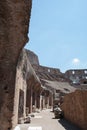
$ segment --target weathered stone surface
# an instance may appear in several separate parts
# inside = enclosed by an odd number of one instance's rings
[[[35,53],[31,51],[26,49],[26,52],[29,58],[29,60],[32,66],[34,63],[35,65],[39,65],[39,61],[38,57]]]
[[[28,40],[28,39],[27,35],[28,31],[29,20],[31,12],[31,6],[32,0],[26,0],[28,1],[22,0],[0,0],[0,130],[7,130],[12,128],[12,123],[13,109],[15,85],[15,81],[16,67],[19,55],[23,47]]]
[[[38,65],[32,65],[36,73],[40,79],[44,79],[54,81],[65,81],[65,79],[63,75],[60,71],[60,70],[56,68],[52,68],[44,66]]]
[[[76,90],[76,91],[65,96],[64,101],[64,102],[61,107],[62,107],[62,110],[63,108],[65,118],[72,122],[73,123],[77,125],[82,129],[87,130],[87,100],[86,102],[87,96],[87,91]]]
[[[67,81],[64,74],[61,72],[60,73],[60,69],[56,68],[54,68],[43,66],[40,65],[39,62],[38,56],[33,52],[29,50],[26,50],[27,54],[29,58],[29,60],[36,73],[40,79],[44,79],[54,81]]]
[[[83,85],[87,84],[87,69],[74,69],[72,70],[67,70],[65,73],[65,77],[70,80],[70,82],[73,84],[71,85],[76,85],[80,84],[78,85],[85,84]]]
[[[38,56],[34,53],[28,50],[27,51],[28,55],[31,60],[30,61],[32,65],[32,66],[34,69],[36,73],[39,78],[44,89],[49,90],[49,93],[50,91],[52,95],[53,94],[55,93],[55,96],[56,100],[60,100],[61,97],[64,97],[64,95],[72,92],[75,91],[75,88],[70,85],[69,86],[68,79],[67,81],[63,73],[62,74],[58,68],[54,68],[43,66],[40,65],[38,60]],[[35,62],[32,61],[35,60]]]
[[[27,104],[28,101],[29,103],[29,98],[26,97],[30,95],[29,94],[27,90],[31,88],[29,87],[33,87],[33,88],[37,93],[37,89],[40,89],[40,82],[33,69],[30,63],[29,58],[25,49],[23,49],[20,55],[18,62],[16,72],[17,70],[16,75],[15,91],[14,106],[14,113],[13,120],[12,124],[13,122],[13,127],[18,123],[18,119],[21,118],[25,118],[26,116],[26,107],[28,107]],[[27,98],[27,102],[26,100]]]

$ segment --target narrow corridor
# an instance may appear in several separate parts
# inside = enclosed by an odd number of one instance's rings
[[[61,119],[62,120],[56,119],[54,117],[53,111],[52,113],[51,110],[47,109],[42,111],[39,113],[35,113],[34,115],[36,116],[32,117],[31,118],[31,123],[29,124],[22,124],[18,126],[21,128],[16,130],[80,130],[80,129],[66,121],[67,120]]]

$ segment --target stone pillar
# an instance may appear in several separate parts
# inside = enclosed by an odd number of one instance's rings
[[[50,105],[53,110],[53,103],[54,97],[53,99],[53,94],[51,94],[50,97]]]
[[[52,94],[51,101],[51,106],[53,106],[53,96]]]
[[[43,108],[45,108],[45,97],[44,95],[42,99],[43,101]]]
[[[30,89],[28,85],[27,90],[26,101],[27,113],[27,114],[30,113],[31,100],[31,87]]]
[[[26,102],[26,106],[29,110],[29,113],[33,112],[32,111],[32,87],[28,88],[27,89],[27,97]],[[28,85],[28,87],[29,87],[29,86]]]
[[[43,102],[42,97],[42,95],[40,95],[40,110],[44,109],[43,108],[43,105],[42,100]]]
[[[48,108],[52,108],[53,104],[53,98],[51,94],[49,94],[48,99]]]
[[[33,108],[33,112],[35,112],[37,105],[37,94],[36,90],[33,90],[33,97],[32,101],[34,102],[32,102]]]
[[[24,89],[23,87],[24,93],[24,109],[23,116],[25,119],[26,115],[26,92],[27,88],[26,90],[27,86],[26,81],[24,81],[23,85]]]
[[[30,92],[31,92],[30,95],[30,114],[32,111],[32,107],[33,103],[32,105],[33,97],[33,93],[32,86]]]
[[[35,92],[35,108],[37,108],[37,92]]]
[[[49,109],[49,95],[47,98],[47,109]]]

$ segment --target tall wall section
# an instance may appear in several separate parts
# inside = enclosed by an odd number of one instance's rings
[[[71,80],[72,81],[76,82],[77,83],[81,83],[81,80],[86,81],[87,79],[87,69],[76,69],[78,70],[74,69],[76,70],[67,70],[65,73],[65,77]]]
[[[17,66],[16,71],[16,76],[15,91],[14,107],[14,112],[13,110],[14,115],[12,119],[13,119],[12,122],[14,128],[18,122],[18,120],[22,119],[20,118],[24,119],[26,116],[26,110],[27,104],[25,103],[29,102],[30,99],[26,97],[29,97],[30,88],[34,89],[33,88],[34,85],[35,91],[40,87],[40,81],[38,80],[36,75],[30,63],[29,58],[27,54],[26,50],[23,49],[20,55]]]
[[[0,0],[0,130],[9,130],[13,127],[12,126],[13,108],[14,104],[15,83],[16,67],[19,55],[20,55],[21,50],[28,40],[27,34],[28,32],[29,23],[30,19],[31,9],[32,0]]]
[[[65,118],[78,126],[82,129],[85,130],[87,130],[87,99],[86,101],[87,97],[87,91],[76,90],[76,91],[65,96],[64,101],[61,107],[62,107],[62,110],[63,108]]]
[[[55,81],[53,80],[60,81],[66,81],[66,80],[63,73],[60,72],[60,69],[56,68],[54,68],[43,66],[40,65],[39,62],[38,56],[33,52],[29,50],[26,50],[27,53],[29,57],[30,62],[36,73],[40,79],[45,79]]]
[[[34,63],[35,65],[39,65],[39,61],[38,57],[35,53],[31,51],[26,49],[26,52],[28,56],[29,60],[32,66]]]

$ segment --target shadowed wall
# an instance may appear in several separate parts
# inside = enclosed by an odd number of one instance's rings
[[[32,0],[0,0],[0,130],[8,130],[12,128],[12,121],[13,111],[14,99],[15,85],[15,81],[16,67],[19,55],[22,49],[28,40],[27,33],[28,33],[29,21],[31,12],[31,8]]]

